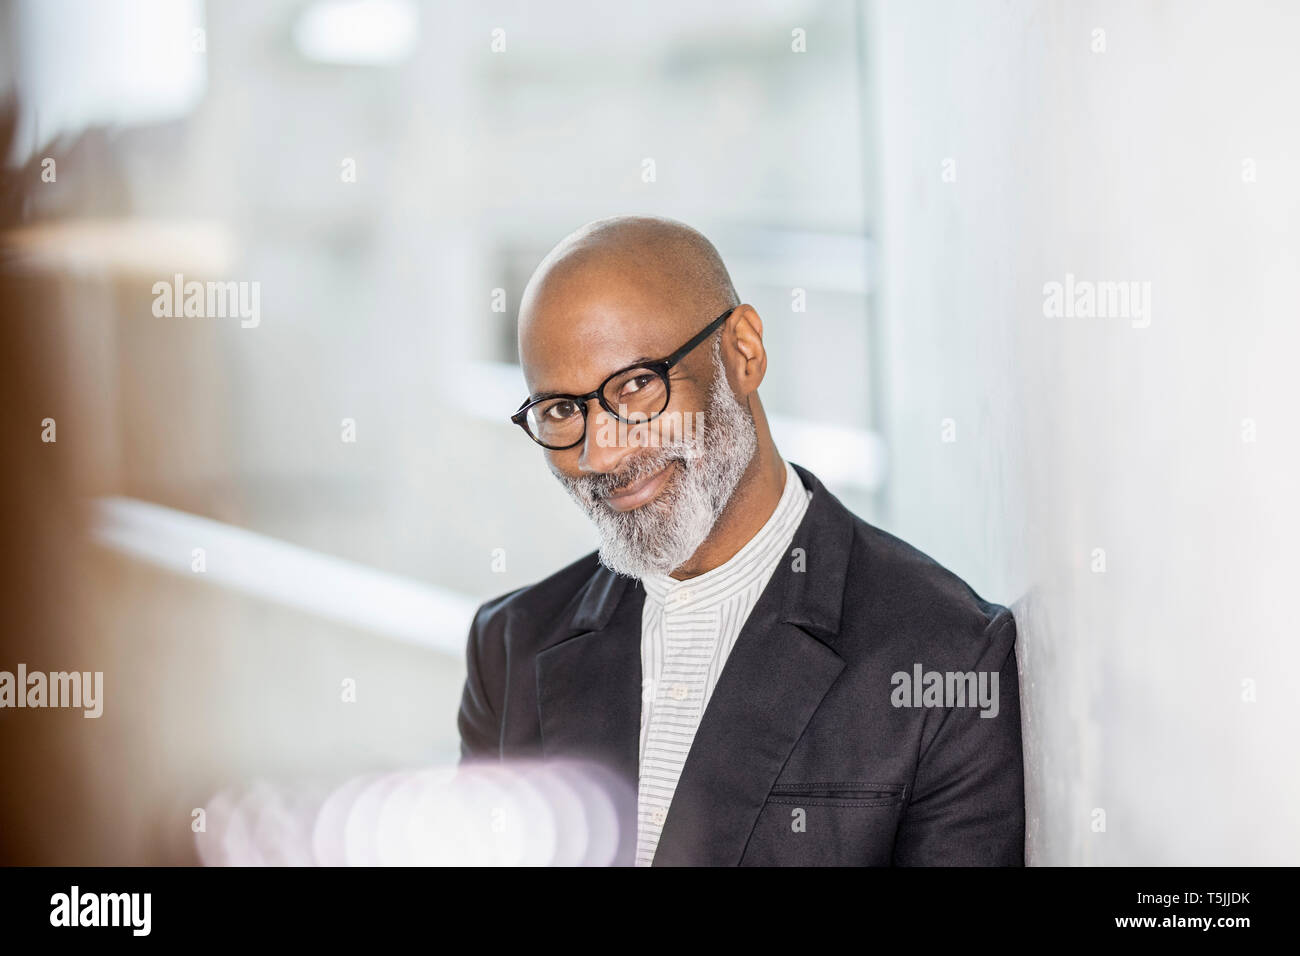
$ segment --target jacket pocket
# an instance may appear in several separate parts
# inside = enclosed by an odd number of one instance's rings
[[[820,783],[803,783],[777,784],[772,787],[767,803],[784,805],[839,806],[857,806],[868,807],[897,805],[902,803],[906,795],[906,785],[862,782],[824,782]]]
[[[773,785],[761,810],[741,861],[741,865],[775,866],[888,866],[891,861],[895,835],[909,788],[903,784],[835,781],[829,782],[787,783]]]

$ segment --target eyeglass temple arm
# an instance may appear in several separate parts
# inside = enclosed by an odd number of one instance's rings
[[[695,336],[686,343],[679,349],[660,363],[666,367],[671,367],[711,335],[734,311],[738,306],[730,308],[711,322]]]

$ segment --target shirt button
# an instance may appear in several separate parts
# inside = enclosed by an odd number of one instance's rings
[[[685,700],[689,694],[689,689],[685,684],[677,683],[670,689],[670,694],[673,699],[679,701]]]
[[[662,826],[666,818],[666,811],[660,807],[655,807],[651,813],[651,821],[656,826]]]

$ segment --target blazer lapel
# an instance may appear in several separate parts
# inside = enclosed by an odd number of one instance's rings
[[[836,653],[796,626],[775,621],[757,621],[751,616],[738,638],[704,714],[674,794],[653,861],[654,866],[695,865],[731,866],[738,864],[770,790],[800,735],[845,663]]]
[[[739,634],[709,701],[680,776],[653,860],[654,866],[738,864],[770,790],[811,717],[845,665],[833,646],[839,623],[852,539],[852,516],[810,473],[794,466],[814,496],[784,558]]]
[[[536,674],[543,757],[549,759],[563,757],[596,762],[616,778],[607,795],[614,802],[621,829],[615,864],[631,865],[635,855],[641,695],[641,618],[645,592],[639,583],[601,567],[595,572],[570,626],[565,629],[559,640],[536,654]]]

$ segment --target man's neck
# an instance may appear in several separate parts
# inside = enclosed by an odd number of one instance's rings
[[[696,577],[722,565],[736,554],[759,532],[775,511],[783,493],[786,479],[786,465],[773,443],[767,442],[760,446],[727,505],[708,537],[691,558],[669,576],[681,581]]]

